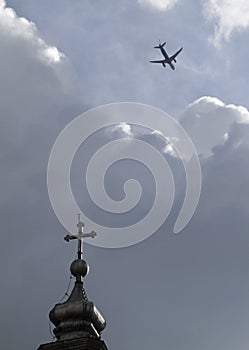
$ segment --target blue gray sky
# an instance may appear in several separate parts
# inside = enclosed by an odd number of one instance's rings
[[[40,343],[52,341],[48,329],[48,311],[63,297],[69,278],[69,266],[75,254],[75,245],[68,246],[62,239],[66,233],[54,214],[49,201],[46,184],[47,164],[51,148],[61,130],[80,113],[105,103],[128,101],[144,103],[162,109],[180,121],[191,137],[200,156],[202,171],[202,192],[196,212],[187,227],[177,237],[171,233],[184,196],[185,175],[180,162],[169,151],[165,152],[165,143],[157,133],[136,132],[141,138],[155,145],[168,159],[172,166],[178,190],[171,214],[162,227],[148,239],[132,247],[119,249],[105,249],[85,245],[85,256],[91,267],[85,285],[89,296],[105,316],[108,325],[102,336],[110,349],[150,349],[221,350],[248,349],[249,337],[249,210],[249,159],[248,64],[249,6],[246,0],[231,1],[221,0],[185,1],[149,0],[127,1],[58,1],[0,0],[0,92],[1,196],[0,207],[2,237],[0,258],[2,266],[0,340],[5,349],[36,349]],[[129,162],[112,169],[111,180],[113,198],[119,199],[124,178],[136,174],[144,187],[144,203],[134,215],[120,218],[120,224],[138,219],[151,203],[153,187],[148,186],[152,178],[137,164]],[[152,48],[159,40],[167,42],[166,48],[170,54],[183,47],[174,71],[150,64],[148,60],[160,58],[160,53]],[[93,207],[84,191],[79,197],[79,202],[86,207],[91,216],[114,227],[117,221],[115,215],[108,218]],[[84,162],[96,148],[97,144],[116,136],[118,130],[110,130],[91,141],[77,156]],[[76,173],[74,177],[74,191],[77,192],[80,179]]]

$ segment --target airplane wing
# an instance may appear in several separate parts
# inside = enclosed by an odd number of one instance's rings
[[[153,60],[149,62],[154,63],[162,63],[160,64],[165,63],[166,63],[165,59],[163,60]]]
[[[170,61],[173,61],[180,52],[182,51],[183,47],[179,49],[175,54],[170,57],[169,58]]]

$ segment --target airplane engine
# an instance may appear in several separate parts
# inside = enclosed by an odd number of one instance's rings
[[[166,64],[164,63],[162,63],[163,67],[166,67]]]
[[[175,64],[177,61],[175,58],[174,60]]]

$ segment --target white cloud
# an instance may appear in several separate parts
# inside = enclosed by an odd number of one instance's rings
[[[59,51],[56,47],[47,47],[42,50],[42,53],[47,60],[48,58],[48,62],[50,63],[53,62],[55,63],[60,62],[61,58],[65,56],[60,52]]]
[[[121,122],[123,123],[120,123],[113,128],[116,130],[117,130],[121,131],[124,135],[131,136],[132,134],[131,130],[131,126],[127,123],[125,122]]]
[[[226,132],[223,136],[225,141],[226,140],[229,138],[229,134]]]
[[[152,6],[153,7],[158,10],[163,11],[168,10],[174,7],[175,5],[179,0],[138,0],[139,4]]]
[[[228,141],[231,129],[234,124],[238,124],[249,123],[249,111],[244,107],[231,104],[226,104],[214,97],[206,96],[198,99],[189,105],[187,107],[183,115],[181,122],[192,139],[196,147],[199,154],[205,157],[210,157],[213,153],[213,148],[219,145],[221,145]]]
[[[247,28],[249,25],[249,4],[248,0],[206,0],[204,7],[204,16],[209,20],[215,23],[215,31],[213,40],[216,47],[219,47],[222,41],[224,40],[228,42],[233,31]]]
[[[28,43],[33,46],[33,53],[36,54],[38,59],[42,60],[48,64],[59,63],[64,56],[62,53],[60,53],[56,47],[47,45],[44,40],[39,37],[36,26],[33,22],[29,21],[25,18],[17,16],[14,10],[10,8],[6,8],[4,1],[0,1],[0,31],[2,37],[7,35],[9,40],[20,40],[25,45]]]
[[[5,3],[1,0],[0,5],[0,122],[1,174],[0,179],[3,183],[2,200],[0,204],[0,211],[4,209],[7,201],[12,208],[19,204],[19,196],[25,198],[27,204],[33,194],[30,183],[35,180],[37,174],[43,172],[47,162],[49,146],[53,142],[47,140],[56,138],[57,125],[64,114],[63,110],[70,111],[69,107],[74,105],[78,106],[78,101],[74,95],[75,91],[72,84],[71,67],[66,59],[62,59],[63,55],[54,47],[50,46],[39,37],[35,24],[24,18],[19,18],[12,9],[5,7]]]
[[[105,132],[107,136],[111,137],[112,138],[126,137],[128,138],[133,136],[133,134],[131,130],[131,126],[127,123],[125,122],[121,122],[112,127],[106,128]]]
[[[178,156],[173,146],[171,146],[173,145],[169,143],[163,148],[162,152],[170,155],[173,157],[179,158],[178,157]]]
[[[177,144],[179,141],[180,140],[176,137],[165,137],[163,133],[158,130],[155,130],[151,132],[152,137],[153,135],[155,136],[161,140],[163,140],[163,144],[158,148],[161,148],[162,152],[170,155],[173,157],[177,157],[178,159],[178,156],[174,148],[174,145],[178,145]]]

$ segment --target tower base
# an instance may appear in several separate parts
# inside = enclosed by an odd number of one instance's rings
[[[73,339],[61,341],[57,341],[50,343],[40,345],[38,349],[36,350],[108,350],[104,342],[104,341],[92,338],[87,337],[83,337],[81,338]]]

